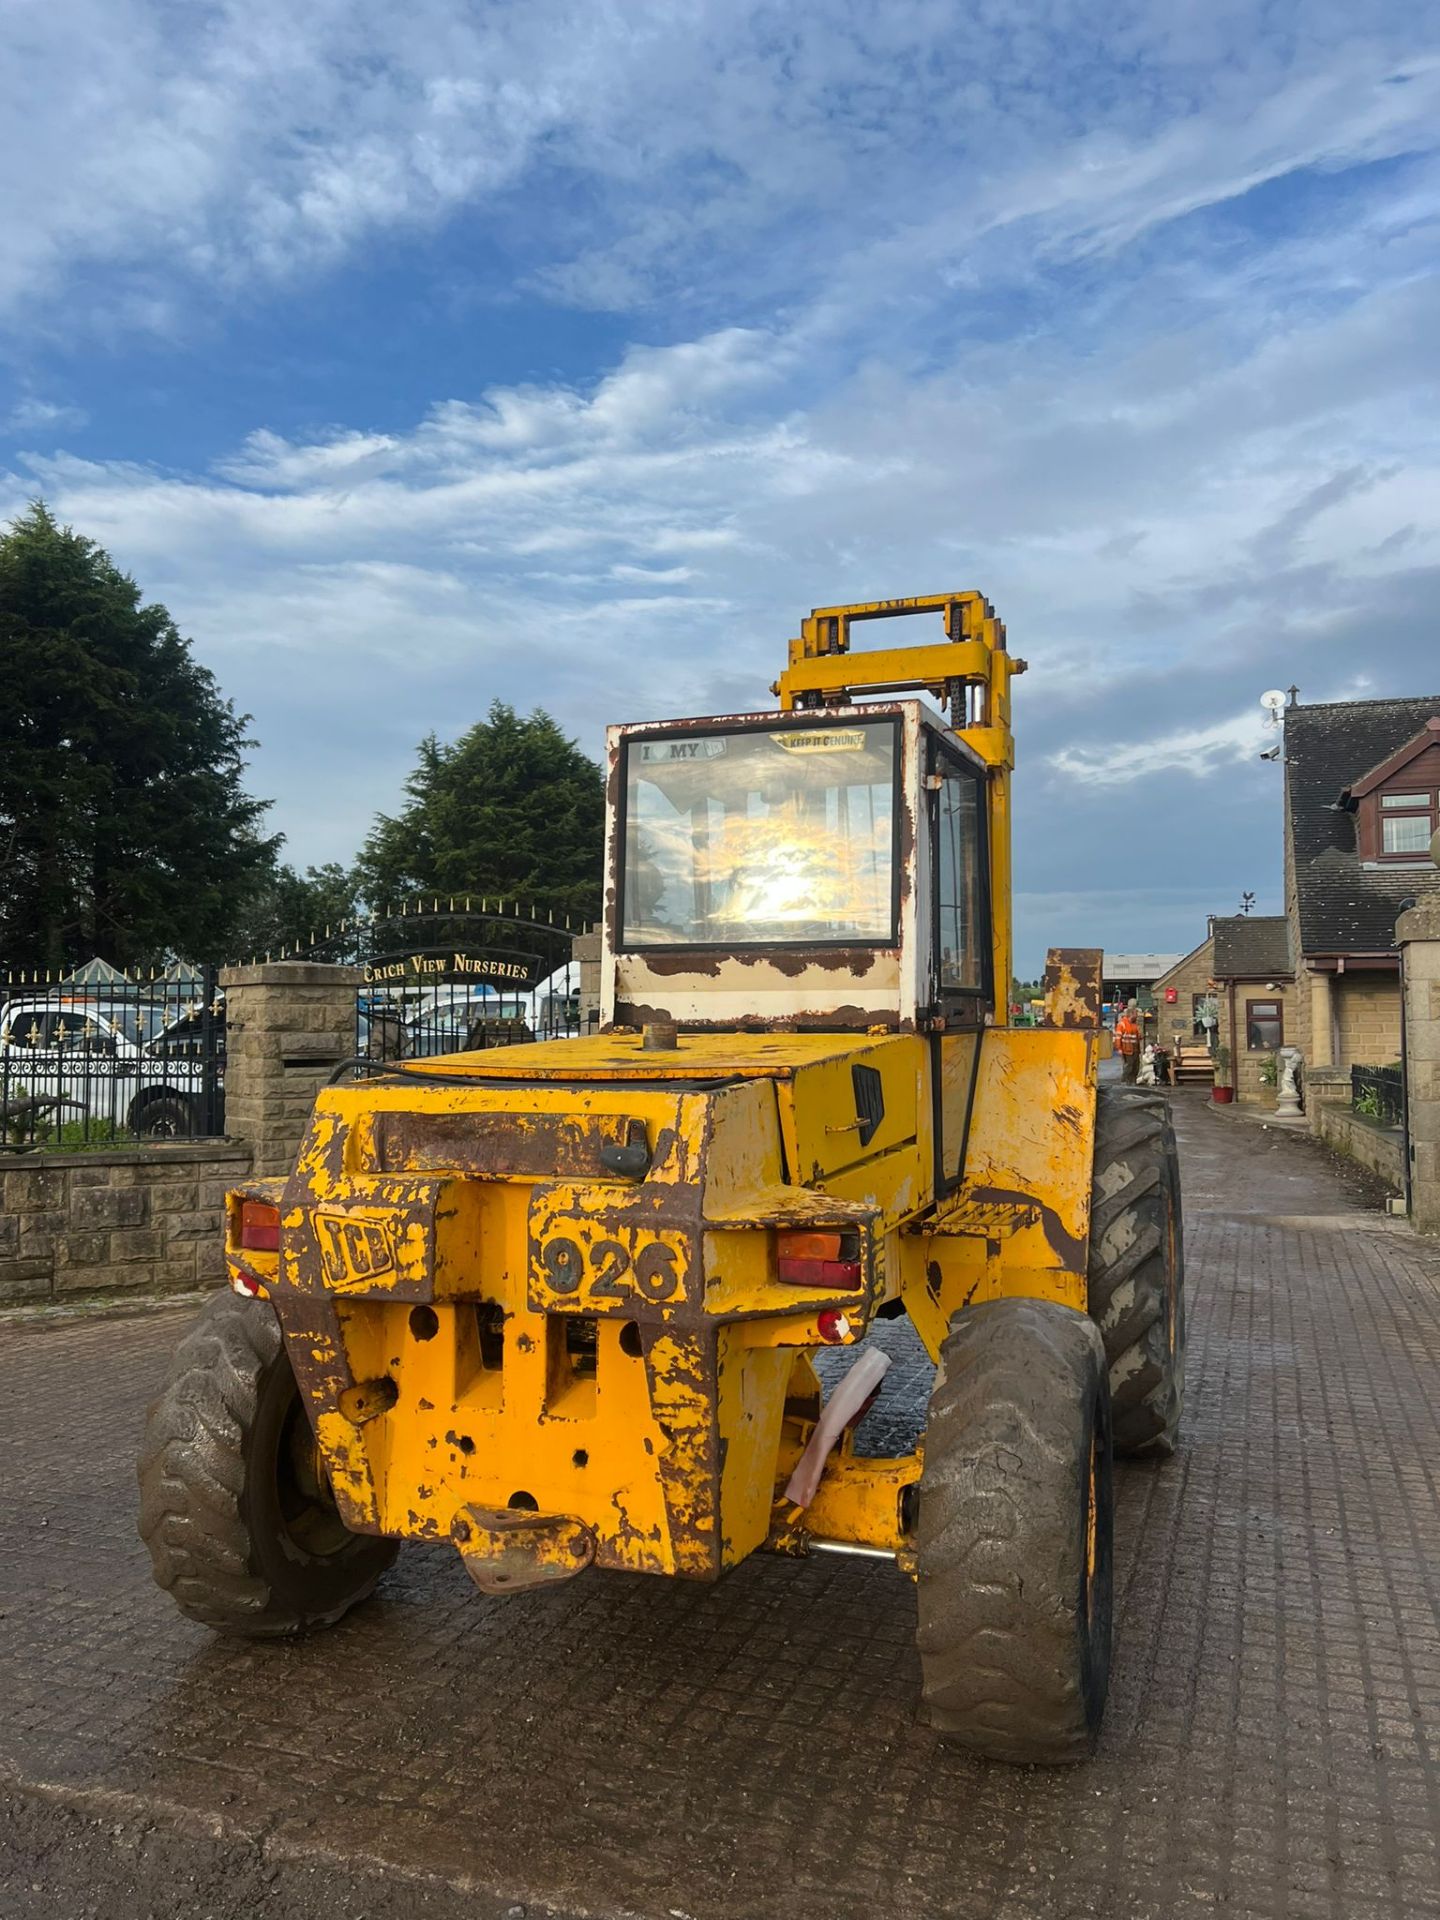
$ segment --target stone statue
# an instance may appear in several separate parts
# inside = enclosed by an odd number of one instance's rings
[[[1277,1055],[1278,1075],[1278,1093],[1276,1117],[1299,1117],[1301,1113],[1298,1090],[1297,1075],[1302,1057],[1299,1049],[1292,1046],[1279,1048]]]

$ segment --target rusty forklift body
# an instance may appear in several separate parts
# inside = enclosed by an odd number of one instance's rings
[[[924,1577],[925,1440],[904,1458],[867,1458],[854,1434],[883,1357],[826,1396],[813,1359],[823,1349],[870,1348],[877,1321],[907,1314],[933,1359],[959,1323],[993,1340],[995,1302],[1033,1302],[1100,1353],[1089,1307],[1101,978],[1097,952],[1051,954],[1044,1027],[1010,1029],[1010,678],[1023,669],[984,598],[966,593],[815,612],[792,644],[776,711],[611,729],[601,1031],[590,1037],[458,1055],[325,1090],[289,1179],[241,1187],[228,1200],[230,1285],[277,1321],[327,1489],[350,1535],[452,1542],[482,1590],[509,1593],[599,1567],[713,1580],[756,1550],[865,1549]],[[1102,1355],[1077,1476],[1080,1604],[1091,1666],[1108,1658],[1108,1541],[1109,1405]],[[876,653],[849,649],[855,621],[924,612],[944,618],[943,642]],[[944,1715],[937,1722],[1001,1758],[1076,1758],[1075,1741],[1014,1746]],[[1082,1742],[1092,1739],[1099,1709],[1086,1700]]]

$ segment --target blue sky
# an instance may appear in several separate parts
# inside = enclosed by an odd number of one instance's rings
[[[604,721],[760,705],[800,614],[816,603],[977,586],[993,598],[1031,672],[1017,687],[1017,939],[1027,971],[1050,942],[1183,950],[1247,888],[1279,906],[1279,771],[1262,762],[1261,690],[1298,682],[1304,699],[1437,691],[1440,36],[1433,10],[1312,4],[887,4],[456,4],[16,0],[0,82],[0,514],[41,493],[163,600],[255,727],[252,779],[298,862],[350,857],[376,808],[393,808],[422,733],[457,734],[497,696],[549,709],[596,753]]]

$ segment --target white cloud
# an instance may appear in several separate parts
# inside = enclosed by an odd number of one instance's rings
[[[547,704],[593,748],[601,720],[760,702],[800,614],[814,603],[975,584],[992,594],[1034,672],[1019,686],[1021,861],[1073,867],[1109,808],[1170,806],[1182,845],[1199,777],[1207,798],[1274,773],[1247,764],[1265,742],[1252,701],[1265,684],[1332,685],[1357,653],[1383,693],[1426,679],[1424,568],[1440,568],[1440,465],[1435,456],[1440,79],[1411,11],[1316,2],[1282,30],[1245,0],[1140,0],[1107,19],[1103,48],[1080,0],[1048,0],[1028,13],[950,0],[733,7],[724,0],[542,0],[477,9],[431,0],[398,11],[375,0],[229,1],[180,13],[143,0],[64,0],[22,10],[0,78],[0,166],[47,189],[18,199],[0,237],[0,307],[16,332],[223,326],[227,312],[467,214],[432,260],[475,320],[475,364],[484,368],[485,301],[536,298],[641,310],[608,367],[443,391],[407,425],[342,408],[326,430],[279,432],[262,414],[228,454],[196,472],[57,454],[67,422],[37,399],[1,507],[41,490],[171,606],[267,743],[255,774],[305,858],[348,854],[374,806],[392,801],[414,739],[467,724],[493,695]],[[1201,891],[1223,836],[1207,836],[1194,865]]]
[[[1206,727],[1189,727],[1146,740],[1109,741],[1099,746],[1070,746],[1050,756],[1050,764],[1060,775],[1090,786],[1125,786],[1153,776],[1180,773],[1204,777],[1251,758],[1275,742],[1265,736],[1262,715],[1245,713]]]
[[[260,487],[295,490],[316,484],[327,485],[346,484],[383,466],[386,456],[394,453],[399,445],[392,436],[339,431],[332,436],[297,448],[269,430],[259,429],[249,434],[237,456],[218,462],[216,470],[225,478]]]
[[[31,395],[23,397],[14,404],[0,422],[0,431],[17,438],[28,435],[55,436],[62,432],[82,427],[87,423],[88,416],[84,409]]]
[[[1251,7],[1153,0],[1109,21],[1103,50],[1080,0],[1032,8],[1021,31],[1007,11],[943,0],[734,7],[728,0],[510,0],[475,10],[455,0],[312,0],[302,14],[276,0],[176,10],[156,0],[53,0],[12,17],[0,82],[0,172],[46,188],[14,195],[0,238],[0,301],[18,325],[53,324],[53,300],[75,273],[103,267],[112,278],[103,300],[66,308],[65,325],[176,327],[198,288],[242,300],[261,285],[344,260],[381,235],[432,230],[460,209],[484,209],[516,274],[584,306],[642,305],[660,293],[704,311],[743,297],[808,299],[828,281],[840,300],[903,300],[906,272],[970,281],[978,243],[1031,260],[1121,246],[1150,229],[1299,169],[1374,161],[1432,145],[1440,78],[1411,9],[1372,7],[1361,26],[1337,0],[1313,0],[1300,30],[1271,29]]]
[[[668,348],[634,349],[594,383],[502,388],[437,404],[407,432],[340,428],[297,442],[259,429],[209,476],[61,457],[33,459],[9,484],[13,504],[41,487],[65,515],[107,544],[196,634],[244,705],[262,715],[276,699],[274,660],[313,661],[316,682],[402,672],[384,702],[419,737],[435,714],[472,715],[498,672],[523,701],[527,683],[594,747],[603,718],[735,704],[737,686],[761,702],[799,615],[813,603],[975,583],[992,594],[1035,673],[1019,687],[1020,738],[1042,742],[1047,778],[1095,791],[1235,765],[1260,748],[1258,711],[1238,714],[1277,673],[1305,678],[1304,657],[1364,628],[1376,590],[1440,552],[1440,468],[1414,386],[1437,321],[1434,293],[1405,282],[1271,334],[1233,360],[1195,331],[1192,353],[1157,358],[1148,339],[1127,356],[1080,365],[1053,344],[979,349],[923,376],[866,365],[805,407],[794,398],[803,313],[786,329],[728,329]],[[1067,714],[1093,728],[1093,697],[1113,683],[1098,745],[1075,736]],[[1126,723],[1136,690],[1160,675],[1166,692],[1147,703],[1141,733]],[[1290,665],[1268,666],[1282,637]]]

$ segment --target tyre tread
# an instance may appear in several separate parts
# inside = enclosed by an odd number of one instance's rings
[[[1105,1392],[1104,1355],[1098,1331],[1084,1316],[1047,1301],[1008,1299],[957,1312],[942,1351],[926,1432],[919,1540],[920,1647],[926,1712],[931,1724],[987,1757],[1012,1762],[1056,1764],[1084,1760],[1092,1750],[1099,1717],[1081,1684],[1077,1659],[1076,1595],[1056,1579],[1065,1540],[1073,1537],[1078,1500],[1077,1433],[1088,1393]],[[1021,1463],[1006,1484],[991,1484],[1002,1460]],[[1105,1645],[1108,1663],[1108,1588]]]
[[[138,1464],[140,1536],[149,1550],[155,1580],[188,1618],[217,1631],[259,1637],[288,1635],[331,1623],[372,1590],[382,1566],[324,1612],[308,1612],[276,1594],[262,1570],[245,1508],[248,1439],[265,1374],[280,1359],[284,1336],[272,1311],[225,1291],[214,1293],[176,1349],[168,1382],[149,1410]]]
[[[1115,1452],[1118,1456],[1173,1452],[1183,1409],[1184,1338],[1183,1235],[1177,1154],[1168,1101],[1162,1090],[1105,1085],[1098,1093],[1093,1176],[1088,1285],[1088,1310],[1101,1331],[1111,1378]],[[1168,1337],[1167,1205],[1174,1209],[1176,1336],[1173,1356]]]

